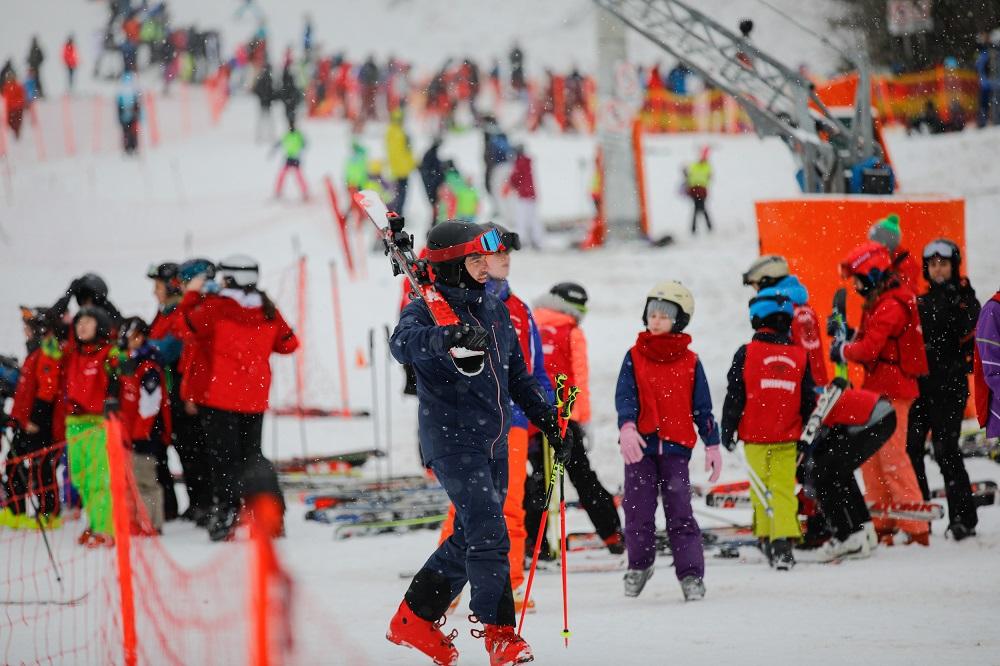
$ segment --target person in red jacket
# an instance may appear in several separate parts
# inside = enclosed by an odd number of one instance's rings
[[[853,279],[855,289],[865,300],[861,324],[853,340],[849,342],[833,342],[830,351],[831,360],[838,363],[851,362],[861,364],[865,370],[864,389],[881,394],[890,400],[897,416],[897,428],[879,452],[862,465],[867,501],[880,503],[924,501],[906,449],[908,420],[911,404],[918,395],[917,378],[928,373],[928,368],[919,313],[915,295],[896,275],[888,250],[878,242],[870,241],[852,251],[841,264],[842,277]],[[907,543],[929,544],[928,523],[911,520],[894,520],[880,517],[873,520],[881,541],[892,546],[894,533],[901,529],[907,536]]]
[[[794,310],[792,299],[776,287],[762,289],[749,303],[751,322],[755,332],[751,342],[737,350],[728,374],[728,385],[721,424],[723,445],[734,452],[738,440],[744,441],[747,466],[756,474],[763,486],[760,490],[771,496],[767,501],[757,491],[751,494],[754,511],[754,534],[760,538],[771,565],[779,571],[794,567],[793,542],[799,540],[798,503],[795,493],[797,452],[797,443],[804,425],[814,408],[816,397],[805,350],[793,343],[789,334]]]
[[[78,53],[75,44],[73,35],[70,35],[67,39],[64,46],[62,55],[64,64],[67,70],[68,84],[69,93],[72,93],[74,86],[74,78],[75,72],[78,66]]]
[[[531,160],[522,144],[514,147],[515,161],[508,182],[504,188],[504,193],[512,191],[515,195],[513,203],[515,227],[522,240],[526,240],[533,249],[541,249],[544,244],[544,230],[538,217],[537,208],[537,201]]]
[[[3,98],[6,111],[6,121],[16,139],[19,139],[26,102],[26,95],[23,85],[18,81],[15,72],[11,68],[7,73],[3,81],[0,81],[0,94]]]
[[[66,415],[65,426],[71,481],[79,490],[89,524],[77,541],[86,546],[114,545],[111,498],[105,422],[105,412],[117,410],[118,382],[120,354],[111,341],[112,320],[108,313],[96,306],[86,306],[79,310],[73,319],[73,333],[62,359],[62,398]]]
[[[815,487],[817,503],[832,531],[832,537],[814,551],[813,559],[824,562],[844,558],[864,558],[869,556],[877,542],[870,512],[855,477],[855,470],[877,453],[896,429],[896,415],[889,400],[871,391],[849,388],[846,379],[835,377],[832,390],[842,391],[831,409],[822,420],[820,428],[811,445],[800,451],[802,458],[799,469],[804,485]]]
[[[298,347],[298,340],[273,303],[257,286],[259,271],[256,261],[243,255],[234,255],[219,263],[218,272],[222,288],[218,294],[201,294],[205,280],[202,276],[191,280],[180,306],[184,323],[196,343],[198,354],[187,372],[198,393],[192,396],[200,416],[208,450],[213,462],[212,483],[215,501],[208,527],[212,541],[228,539],[234,527],[241,501],[240,477],[247,460],[260,456],[263,415],[267,408],[271,379],[269,358],[272,353],[289,354]]]
[[[120,411],[124,434],[131,444],[133,473],[137,491],[145,507],[145,515],[134,509],[132,523],[137,533],[141,535],[161,534],[164,520],[164,490],[158,478],[159,463],[171,441],[171,413],[165,373],[160,355],[156,348],[148,342],[150,328],[140,317],[130,317],[123,322],[119,338],[119,348],[127,351],[127,359],[122,363],[120,382]]]
[[[892,261],[892,269],[898,280],[916,294],[920,294],[920,286],[921,266],[908,250],[901,246],[901,238],[900,217],[895,214],[889,214],[887,217],[874,223],[869,231],[869,239],[882,245],[887,249]]]
[[[34,488],[34,505],[44,526],[54,528],[60,526],[56,465],[62,449],[44,451],[52,445],[55,422],[55,406],[59,393],[62,350],[58,335],[60,324],[57,317],[52,317],[46,308],[28,308],[21,306],[28,354],[21,368],[12,406],[11,417],[17,426],[7,458],[29,456],[15,468],[8,462],[6,491],[9,499],[0,523],[16,527],[32,527],[37,525],[35,519],[28,520],[26,511],[29,478]]]
[[[790,274],[787,260],[782,255],[763,255],[755,261],[743,275],[743,283],[758,292],[766,287],[777,287],[791,299],[794,307],[793,317],[790,331],[793,343],[800,346],[807,352],[810,370],[815,386],[825,386],[828,382],[828,372],[820,332],[819,319],[814,309],[808,302],[808,293],[805,286],[801,284],[796,276]]]

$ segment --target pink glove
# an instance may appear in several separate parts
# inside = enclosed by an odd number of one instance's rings
[[[717,481],[721,473],[722,467],[722,461],[719,445],[705,447],[705,471],[712,471],[708,482],[713,483]]]
[[[645,443],[634,422],[626,422],[620,429],[620,433],[619,442],[622,456],[626,464],[635,464],[642,460],[645,447]]]

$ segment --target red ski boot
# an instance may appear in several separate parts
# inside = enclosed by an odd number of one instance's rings
[[[513,626],[501,625],[492,625],[486,624],[484,630],[473,629],[471,633],[475,638],[485,638],[485,646],[490,658],[490,666],[510,666],[526,663],[533,661],[533,655],[530,647],[521,637],[517,635]]]
[[[447,636],[439,629],[447,622],[444,616],[437,622],[431,622],[415,615],[404,599],[391,621],[385,638],[396,644],[416,649],[429,657],[439,666],[454,666],[458,660],[458,652],[452,643],[459,630],[454,630]]]

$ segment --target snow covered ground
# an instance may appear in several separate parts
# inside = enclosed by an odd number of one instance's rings
[[[111,153],[36,163],[30,142],[12,148],[10,188],[0,201],[0,351],[17,353],[22,345],[16,305],[51,303],[74,276],[93,269],[105,275],[122,313],[152,315],[154,307],[145,270],[150,263],[198,254],[214,258],[240,251],[260,259],[266,287],[292,321],[295,317],[295,262],[301,252],[308,258],[307,384],[311,401],[335,406],[340,400],[329,288],[329,261],[337,261],[344,307],[351,406],[371,407],[370,370],[353,365],[356,350],[366,348],[368,329],[393,322],[400,288],[380,254],[367,256],[366,277],[350,281],[318,179],[327,172],[338,178],[347,150],[348,127],[332,122],[305,122],[310,145],[304,167],[315,196],[310,204],[270,198],[278,162],[252,142],[254,104],[236,98],[217,129],[198,132],[131,160]],[[685,605],[669,568],[662,568],[639,600],[623,599],[618,573],[570,577],[572,642],[562,648],[558,576],[539,576],[535,594],[539,608],[525,630],[540,663],[692,663],[723,658],[754,664],[809,663],[1000,663],[995,621],[1000,547],[1000,507],[982,508],[979,538],[959,544],[944,540],[939,522],[931,548],[881,549],[872,560],[829,566],[805,565],[781,575],[760,564],[708,561],[706,601]],[[658,138],[650,155],[667,156],[649,173],[658,218],[671,229],[688,215],[677,193],[676,163],[707,141],[715,148],[719,181],[709,205],[718,228],[713,236],[678,234],[678,244],[661,250],[636,242],[584,254],[562,248],[565,240],[554,236],[548,252],[515,254],[512,285],[529,301],[560,280],[579,280],[592,295],[584,330],[589,335],[593,410],[591,459],[606,485],[615,489],[623,478],[614,422],[613,389],[621,359],[640,328],[645,293],[655,281],[677,277],[693,289],[698,306],[690,329],[720,409],[730,357],[751,333],[740,275],[758,250],[751,200],[791,192],[792,172],[784,147],[747,137]],[[422,664],[420,655],[388,644],[381,636],[406,584],[397,573],[417,568],[436,542],[433,532],[334,542],[330,528],[300,520],[304,507],[293,502],[280,552],[307,596],[341,631],[334,639],[315,630],[321,623],[303,623],[311,653],[328,654],[330,663]],[[890,132],[890,149],[906,191],[962,194],[967,200],[968,271],[983,299],[999,285],[1000,253],[995,216],[1000,204],[1000,130],[972,131],[957,135],[918,138]],[[579,219],[589,211],[586,170],[576,166],[590,157],[590,138],[523,136],[537,163],[542,212],[550,221]],[[265,452],[281,457],[368,448],[372,441],[371,420],[310,421],[303,441],[293,418],[265,423]],[[414,400],[401,396],[402,372],[393,365],[392,445],[394,473],[417,472]],[[199,561],[220,549],[187,525],[170,524],[162,541],[182,562]],[[476,134],[451,136],[442,150],[476,175],[481,147]],[[289,404],[293,383],[291,360],[276,360],[275,403]],[[463,663],[486,663],[459,613],[448,625],[459,627]],[[101,20],[103,4],[81,3],[70,17],[80,30]],[[406,213],[421,234],[428,206],[414,182]],[[236,4],[183,1],[176,11],[230,14]],[[0,44],[16,46],[34,23],[26,13],[15,40],[8,20],[0,25]],[[973,480],[1000,478],[1000,466],[972,459],[968,466]],[[420,52],[433,65],[439,48],[419,30]],[[543,18],[533,17],[541,27],[522,38],[529,50],[545,39]],[[737,461],[727,455],[723,481],[742,478]],[[374,150],[380,146],[382,128],[370,126],[363,138]],[[339,26],[352,53],[366,46],[355,34]],[[300,17],[290,10],[282,29],[291,41]],[[512,29],[489,36],[492,50],[504,48]],[[705,480],[700,449],[692,461],[693,481]],[[374,13],[387,3],[352,4],[352,11]],[[562,3],[545,4],[554,21],[563,20]],[[327,29],[326,9],[315,11],[318,31]],[[570,528],[585,528],[586,518],[573,512]],[[395,11],[418,11],[408,2],[394,2]],[[376,357],[380,382],[385,358],[380,345]],[[166,102],[160,115],[176,114],[176,101]],[[936,468],[930,464],[931,486],[942,485]],[[39,13],[57,5],[39,0]],[[413,137],[419,151],[429,137]],[[575,52],[553,44],[552,53]],[[716,514],[743,520],[745,513]],[[66,24],[48,30],[62,35]]]

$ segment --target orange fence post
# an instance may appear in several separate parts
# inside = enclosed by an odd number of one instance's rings
[[[73,156],[75,153],[75,144],[73,126],[73,121],[71,103],[71,99],[68,94],[64,94],[62,98],[62,110],[65,148],[68,156]]]
[[[110,483],[112,498],[112,514],[115,536],[115,544],[121,602],[121,613],[124,662],[126,666],[135,666],[137,659],[137,645],[135,615],[135,606],[132,579],[130,539],[130,525],[127,476],[124,448],[121,431],[121,424],[116,415],[106,420],[106,446],[109,464]]]
[[[640,228],[643,234],[648,237],[649,233],[649,224],[646,197],[646,187],[644,169],[642,142],[642,124],[638,116],[632,124],[632,142],[637,192],[639,199],[640,221]]]
[[[44,161],[46,158],[46,153],[42,131],[41,124],[39,120],[35,101],[28,105],[29,118],[33,130],[32,134],[35,141],[37,154],[39,161]]]
[[[268,607],[269,550],[270,546],[269,537],[264,530],[255,525],[252,519],[250,545],[251,551],[249,572],[250,576],[249,585],[249,616],[251,620],[249,654],[251,666],[267,666],[270,660],[269,647]],[[264,500],[259,498],[255,502],[255,506]]]
[[[339,287],[335,262],[331,261],[329,265],[330,269],[334,324],[334,329],[336,340],[336,345],[340,375],[340,379],[342,403],[342,411],[344,416],[350,416],[349,399],[346,365],[346,357],[342,321],[342,314]]]
[[[329,175],[326,175],[323,180],[334,217],[334,221],[338,229],[345,258],[349,273],[352,279],[355,277],[355,272],[351,248],[347,233],[347,223],[346,214],[340,208],[335,188]]]
[[[148,120],[148,129],[150,142],[153,147],[157,146],[160,138],[159,131],[157,108],[154,94],[151,90],[146,93],[146,104]]]
[[[298,264],[297,289],[297,316],[296,329],[303,342],[295,351],[296,412],[298,416],[302,417],[304,405],[305,339],[306,341],[307,309],[307,258],[304,254],[299,257]]]

